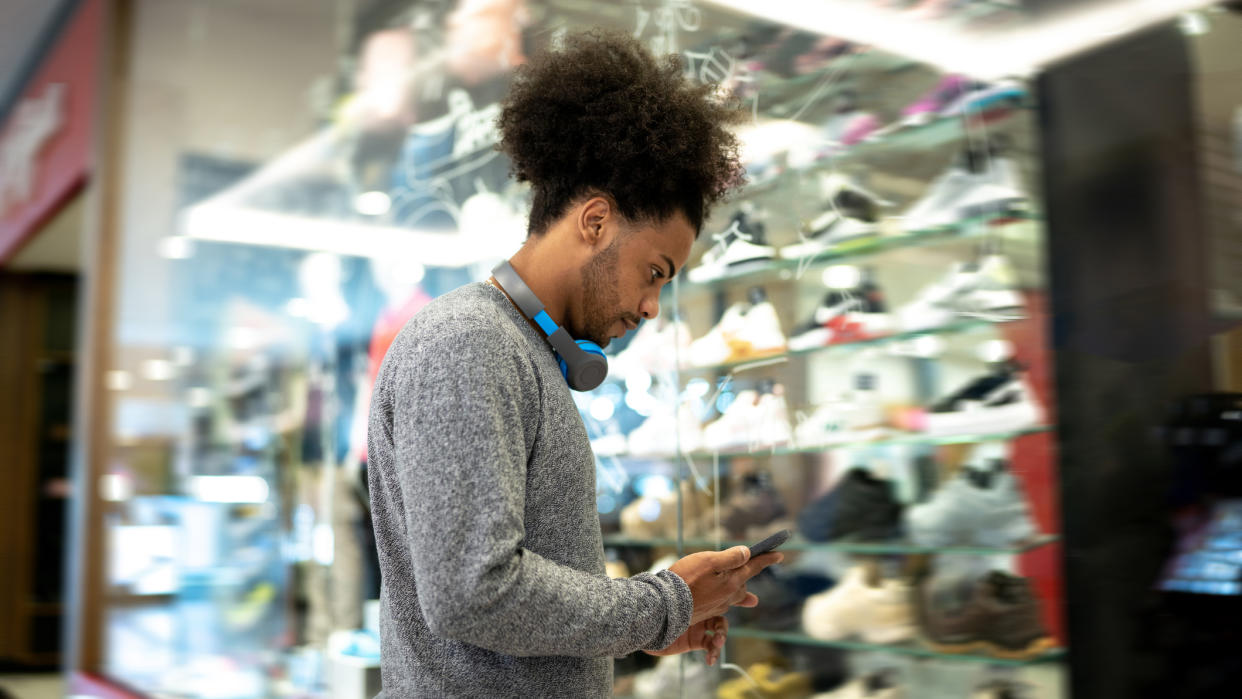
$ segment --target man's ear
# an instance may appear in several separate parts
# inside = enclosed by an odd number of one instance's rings
[[[595,195],[586,200],[579,208],[576,223],[577,231],[580,237],[589,247],[598,249],[611,243],[611,238],[616,232],[617,215],[614,204],[609,198],[602,195]]]

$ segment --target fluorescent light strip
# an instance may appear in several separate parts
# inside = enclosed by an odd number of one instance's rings
[[[950,21],[921,20],[904,13],[853,0],[822,0],[813,3],[802,0],[705,0],[711,4],[773,22],[874,47],[932,65],[949,72],[963,73],[982,79],[1028,76],[1062,59],[1174,17],[1183,12],[1214,4],[1209,0],[1104,0],[1088,3],[1036,20],[1015,19],[1015,27],[989,30],[955,26]]]
[[[451,231],[431,231],[375,225],[296,215],[217,203],[204,203],[187,210],[183,223],[185,235],[201,240],[328,252],[346,256],[373,258],[405,257],[428,266],[461,267],[487,259],[498,259],[515,251],[497,249],[494,241],[482,241]]]

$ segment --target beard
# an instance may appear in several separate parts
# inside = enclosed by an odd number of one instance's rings
[[[619,239],[615,239],[608,247],[596,255],[582,268],[583,318],[579,337],[593,342],[602,347],[606,346],[610,340],[610,333],[614,325],[625,318],[625,314],[618,313],[617,309],[620,304],[618,286]]]

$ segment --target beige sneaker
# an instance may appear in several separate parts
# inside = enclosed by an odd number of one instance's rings
[[[915,632],[915,621],[912,603],[912,587],[904,582],[893,579],[885,580],[863,566],[856,566],[850,569],[839,584],[827,592],[808,598],[803,611],[803,626],[808,635],[821,640],[836,641],[859,635],[867,643],[888,644],[913,639]]]

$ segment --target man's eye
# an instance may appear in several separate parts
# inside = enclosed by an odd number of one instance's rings
[[[657,267],[651,267],[651,281],[654,282],[658,279],[662,278],[663,274]]]

